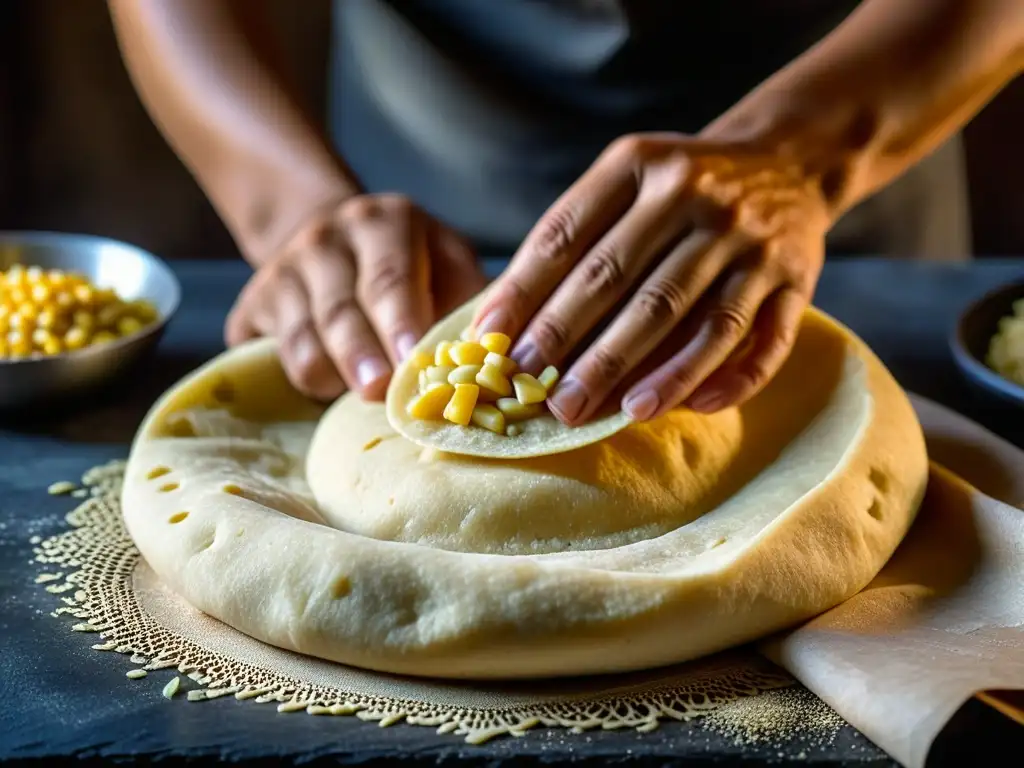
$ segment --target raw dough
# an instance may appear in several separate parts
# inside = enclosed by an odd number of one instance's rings
[[[632,426],[603,442],[569,453],[512,462],[447,455],[412,445],[391,431],[382,407],[344,398],[324,415],[287,385],[272,341],[257,341],[224,354],[176,386],[152,409],[133,444],[123,497],[126,525],[140,550],[161,578],[197,608],[261,640],[306,654],[391,673],[468,678],[541,677],[623,671],[679,662],[759,637],[820,613],[857,592],[876,574],[908,530],[926,486],[927,462],[922,433],[906,396],[874,355],[847,330],[813,309],[807,312],[794,354],[772,385],[745,407],[707,418],[681,412],[647,427]]]
[[[572,428],[563,424],[545,410],[542,416],[519,422],[522,433],[514,437],[494,433],[482,428],[467,428],[444,421],[417,420],[409,416],[406,409],[418,390],[418,369],[408,362],[398,367],[387,393],[387,417],[393,429],[409,440],[421,446],[458,454],[501,459],[527,458],[561,453],[599,442],[629,426],[630,420],[613,399],[587,424]],[[471,301],[442,320],[423,337],[413,350],[432,353],[439,342],[458,340],[461,332],[470,325],[480,298]]]

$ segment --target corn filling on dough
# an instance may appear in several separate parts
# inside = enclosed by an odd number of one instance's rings
[[[928,463],[921,429],[905,394],[870,350],[846,329],[816,310],[807,310],[793,354],[775,380],[748,404],[709,416],[678,410],[648,424],[631,424],[618,413],[605,414],[596,425],[569,431],[539,408],[516,436],[472,416],[476,406],[455,398],[457,384],[421,420],[410,413],[410,404],[433,388],[421,387],[420,374],[436,366],[439,343],[457,344],[473,313],[472,303],[438,324],[415,351],[434,354],[433,367],[413,358],[395,374],[385,407],[345,395],[326,410],[301,396],[284,377],[273,340],[259,340],[226,352],[181,382],[154,405],[133,443],[123,494],[125,522],[141,553],[166,583],[193,606],[260,640],[297,652],[388,673],[469,679],[550,677],[635,670],[680,662],[760,637],[816,615],[858,592],[880,570],[910,526],[924,492]],[[466,346],[467,361],[481,351]]]

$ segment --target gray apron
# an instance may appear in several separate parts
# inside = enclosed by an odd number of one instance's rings
[[[616,136],[635,131],[668,130],[696,133],[756,85],[833,29],[858,3],[854,0],[489,0],[336,0],[329,100],[330,129],[337,147],[369,192],[398,191],[410,196],[429,212],[467,236],[485,254],[510,254],[544,211]],[[968,233],[960,144],[954,142],[881,194],[856,209],[837,226],[829,244],[834,251],[945,258],[967,254]]]

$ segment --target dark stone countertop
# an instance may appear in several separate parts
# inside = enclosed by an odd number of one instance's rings
[[[167,701],[159,695],[164,675],[153,672],[145,685],[126,680],[128,659],[89,650],[96,637],[70,633],[49,615],[58,601],[34,584],[30,537],[59,531],[70,500],[46,496],[45,487],[56,479],[77,479],[86,468],[125,455],[133,431],[156,396],[181,376],[220,351],[222,320],[248,271],[239,261],[174,264],[183,283],[185,300],[154,361],[120,385],[121,389],[75,414],[6,426],[0,433],[0,635],[3,639],[0,661],[0,760],[51,763],[62,758],[79,764],[115,760],[190,762],[213,758],[256,764],[298,761],[368,765],[397,761],[421,766],[465,762],[477,765],[572,763],[578,765],[634,764],[663,765],[683,760],[698,765],[794,764],[888,766],[893,762],[856,731],[846,727],[828,748],[811,748],[798,738],[785,746],[743,747],[691,724],[667,723],[653,733],[595,732],[581,736],[542,730],[473,748],[453,736],[438,736],[429,728],[400,725],[385,729],[354,719],[278,715],[273,707],[225,699],[198,705]],[[815,302],[863,336],[906,387],[961,411],[1020,445],[1024,416],[1008,407],[979,398],[961,381],[947,349],[947,338],[957,313],[972,298],[997,285],[1024,277],[1024,259],[957,265],[857,260],[833,262],[826,267]]]

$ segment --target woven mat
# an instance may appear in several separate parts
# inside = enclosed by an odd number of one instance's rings
[[[766,700],[780,726],[817,722],[835,732],[841,721],[827,706],[797,686],[789,675],[750,650],[725,653],[694,663],[645,673],[539,683],[468,685],[412,679],[368,672],[283,651],[251,638],[192,608],[162,585],[137,552],[122,522],[119,499],[124,464],[119,462],[90,470],[74,494],[85,499],[67,516],[68,530],[35,544],[36,560],[44,566],[36,582],[63,602],[53,615],[73,617],[72,630],[97,633],[101,641],[93,649],[130,655],[137,667],[127,676],[141,679],[149,671],[173,668],[189,680],[173,677],[163,695],[198,702],[225,696],[275,704],[280,712],[305,712],[311,715],[353,715],[385,725],[403,722],[461,736],[469,743],[481,743],[499,735],[520,735],[533,726],[562,727],[578,733],[592,728],[654,730],[663,719],[686,721],[713,713],[723,714],[754,697]]]

